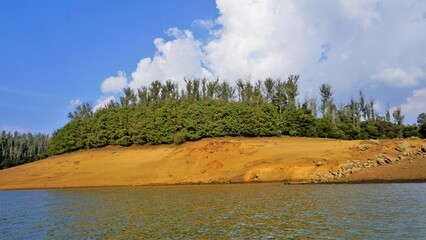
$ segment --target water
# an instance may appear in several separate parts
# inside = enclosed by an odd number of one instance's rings
[[[204,185],[194,186],[178,186],[123,188],[77,189],[16,191],[0,191],[0,239],[102,239],[106,238],[121,239],[153,238],[160,239],[268,239],[426,239],[426,183],[408,184],[300,185],[275,184]]]

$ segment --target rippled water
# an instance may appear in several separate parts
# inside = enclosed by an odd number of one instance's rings
[[[426,184],[376,184],[320,185],[285,185],[276,183],[270,184],[205,185],[125,188],[79,189],[19,191],[0,191],[0,239],[94,239],[113,238],[124,239],[147,238],[176,239],[182,238],[211,239],[251,239],[255,238],[310,239],[424,239],[426,235]]]

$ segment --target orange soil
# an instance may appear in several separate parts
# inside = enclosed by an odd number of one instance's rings
[[[140,146],[124,147],[111,146],[99,149],[84,150],[52,157],[39,161],[7,169],[0,171],[0,189],[22,189],[78,187],[123,186],[166,184],[216,183],[239,182],[285,181],[294,183],[311,182],[316,176],[338,170],[341,165],[351,160],[360,160],[363,164],[369,160],[375,160],[379,154],[385,153],[389,156],[394,157],[401,153],[394,149],[399,144],[406,142],[409,146],[406,151],[417,152],[426,141],[421,139],[399,140],[388,140],[382,141],[378,144],[371,141],[347,141],[327,139],[286,137],[280,138],[273,137],[267,138],[232,138],[205,139],[195,142],[190,142],[180,145]],[[412,159],[408,157],[394,164],[365,169],[332,182],[347,181],[353,182],[364,181],[426,181],[426,159],[424,155]],[[361,149],[367,145],[368,149]]]

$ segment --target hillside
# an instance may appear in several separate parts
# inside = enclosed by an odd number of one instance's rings
[[[82,150],[11,168],[0,171],[0,189],[18,189],[117,186],[129,186],[167,184],[227,183],[278,181],[293,183],[328,182],[391,181],[426,181],[426,154],[420,150],[426,144],[423,139],[370,141],[349,141],[326,139],[289,137],[271,138],[227,138],[205,139],[195,142],[189,142],[179,145],[139,146],[123,147],[111,146],[99,149]]]

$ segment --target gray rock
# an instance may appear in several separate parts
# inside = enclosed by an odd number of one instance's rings
[[[376,162],[378,165],[382,165],[386,164],[385,160],[381,158],[378,158],[376,161]]]
[[[341,168],[343,172],[347,170],[349,170],[354,167],[354,163],[352,162],[348,162],[343,164],[342,163]]]

